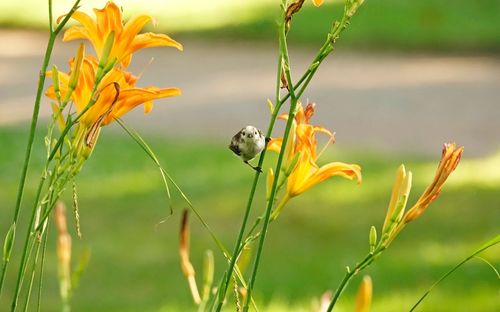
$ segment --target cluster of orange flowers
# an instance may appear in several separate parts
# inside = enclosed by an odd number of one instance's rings
[[[152,86],[143,88],[135,87],[139,78],[126,70],[131,61],[133,53],[143,48],[165,46],[174,47],[182,51],[182,45],[165,34],[145,33],[139,34],[142,28],[153,19],[145,14],[132,19],[124,24],[122,20],[122,13],[119,7],[112,2],[108,2],[103,9],[94,9],[96,20],[81,11],[76,11],[71,17],[81,24],[70,27],[64,34],[64,41],[80,39],[88,40],[92,45],[97,56],[86,55],[82,46],[74,60],[69,61],[71,70],[68,74],[58,72],[57,91],[54,85],[49,87],[46,94],[50,99],[65,98],[69,94],[77,113],[81,113],[94,98],[95,102],[81,117],[79,123],[88,129],[103,126],[122,116],[132,109],[139,105],[144,104],[144,110],[147,114],[152,108],[152,100],[180,95],[180,90],[176,88],[160,88]],[[100,65],[113,66],[96,87],[96,75]],[[73,87],[70,82],[73,75],[76,83]],[[103,58],[108,59],[107,64],[101,64]],[[59,108],[56,103],[53,108]],[[53,72],[48,74],[54,76]]]
[[[305,192],[314,186],[334,176],[340,176],[351,180],[356,179],[359,185],[362,179],[360,166],[353,164],[348,164],[341,162],[331,162],[320,167],[317,162],[322,153],[317,153],[317,146],[316,133],[325,133],[329,138],[326,148],[330,142],[334,142],[334,133],[325,128],[313,125],[308,122],[314,113],[315,103],[308,104],[305,109],[298,102],[296,111],[285,152],[284,172],[287,179],[287,186],[286,193],[281,203],[273,214],[272,219],[276,218],[280,211],[288,200]],[[283,138],[277,138],[270,141],[268,145],[268,149],[279,153],[283,142]],[[288,120],[288,115],[283,115],[278,118]],[[273,179],[268,179],[269,184]]]

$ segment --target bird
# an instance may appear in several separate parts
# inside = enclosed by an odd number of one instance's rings
[[[237,133],[233,136],[229,145],[229,149],[243,160],[243,162],[251,167],[258,172],[262,172],[262,169],[258,166],[253,166],[248,162],[256,157],[263,150],[270,139],[265,137],[261,130],[253,126],[250,125],[243,128]]]

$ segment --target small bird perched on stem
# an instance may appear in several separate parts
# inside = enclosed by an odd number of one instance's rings
[[[269,138],[266,138],[261,131],[257,128],[253,126],[246,126],[233,136],[229,148],[238,156],[242,159],[244,163],[248,165],[258,172],[262,172],[262,169],[258,166],[252,166],[248,161],[252,160],[262,151],[269,140]]]

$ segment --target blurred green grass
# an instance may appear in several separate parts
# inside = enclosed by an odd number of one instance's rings
[[[500,17],[500,0],[458,0],[451,2],[435,0],[412,0],[408,1],[388,0],[371,1],[367,0],[354,19],[348,31],[342,37],[343,45],[356,49],[441,51],[456,52],[500,52],[500,28],[498,24]],[[208,2],[201,0],[164,2],[157,0],[142,0],[144,1],[127,3],[123,10],[126,16],[148,13],[157,18],[159,22],[159,29],[171,34],[181,33],[210,40],[219,39],[254,40],[275,40],[280,0],[229,1],[215,0]],[[290,35],[291,42],[308,45],[322,43],[334,17],[338,17],[342,9],[342,1],[327,1],[321,8],[314,8],[310,0],[306,2],[301,12],[294,17],[292,31]],[[46,4],[37,0],[29,0],[20,2],[0,2],[0,26],[7,27],[38,28],[46,28]],[[89,11],[91,7],[103,7],[104,1],[99,0],[82,1],[82,9]],[[62,1],[54,1],[56,15],[64,13],[68,4]]]
[[[74,240],[74,258],[87,246],[92,252],[90,264],[74,296],[74,311],[192,311],[188,289],[179,268],[177,246],[180,211],[185,205],[178,195],[173,198],[174,215],[169,218],[169,208],[159,174],[154,165],[131,139],[114,129],[115,125],[105,129],[93,154],[78,178],[79,200],[83,240]],[[410,202],[414,202],[432,176],[440,151],[431,159],[408,155],[389,155],[363,150],[344,151],[334,147],[329,150],[324,159],[359,163],[363,168],[364,182],[360,185],[339,179],[328,181],[292,201],[276,223],[271,226],[255,294],[264,311],[310,311],[311,302],[325,291],[337,287],[346,265],[352,265],[366,253],[369,225],[380,226],[383,220],[396,167],[402,162],[413,172],[415,180]],[[498,191],[500,187],[500,154],[482,159],[469,159],[467,154],[437,201],[423,217],[410,225],[372,267],[366,271],[374,280],[374,311],[406,311],[433,282],[483,242],[498,233],[500,216]],[[232,247],[241,219],[253,173],[227,150],[226,142],[187,140],[149,136],[148,140],[164,164],[228,248]],[[499,282],[493,271],[479,260],[473,260],[453,275],[432,293],[422,306],[421,311],[495,311],[500,305],[498,296]],[[27,133],[21,128],[0,128],[0,219],[0,230],[4,234],[11,219]],[[212,248],[217,256],[216,273],[219,277],[223,269],[223,260],[212,241],[196,219],[191,218],[192,261],[200,274],[203,250]],[[47,256],[43,310],[54,311],[59,308],[54,249],[54,234],[52,230]],[[43,147],[39,136],[35,147],[33,163],[23,207],[26,218],[43,158]],[[358,281],[357,277],[340,302],[339,311],[352,311]],[[498,267],[500,263],[500,250],[498,246],[482,255]],[[12,287],[12,265],[5,292],[0,299],[0,306],[6,306]],[[254,210],[257,215],[263,210],[263,186],[261,182]],[[64,199],[70,203],[70,193]]]

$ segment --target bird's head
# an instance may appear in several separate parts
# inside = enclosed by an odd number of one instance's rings
[[[247,126],[240,131],[241,135],[244,139],[246,141],[255,140],[259,138],[260,137],[259,132],[259,131],[256,127],[252,126]]]

